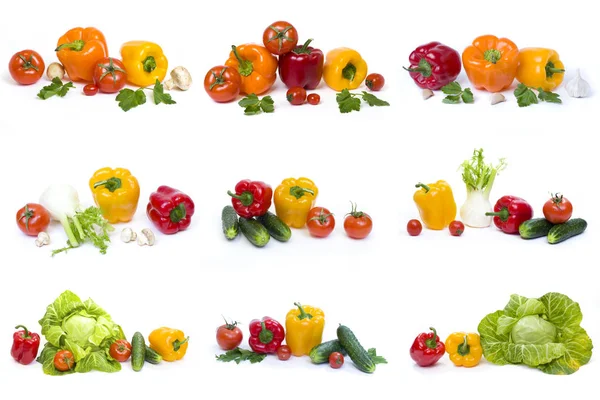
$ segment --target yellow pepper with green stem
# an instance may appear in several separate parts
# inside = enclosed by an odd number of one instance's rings
[[[132,220],[137,209],[140,193],[140,188],[137,179],[132,175],[128,169],[120,168],[113,169],[106,167],[96,171],[89,181],[89,186],[92,192],[95,204],[99,207],[104,217],[109,223],[113,224],[121,222],[128,222]]]
[[[313,205],[318,193],[318,189],[312,180],[302,177],[297,179],[293,178],[284,179],[274,192],[274,203],[276,211],[276,215],[287,225],[294,228],[302,228],[306,223],[308,214]]]
[[[480,342],[480,336],[475,333],[456,332],[448,336],[445,343],[445,347],[450,359],[456,366],[473,367],[479,364],[482,357],[483,351]]]
[[[366,62],[357,51],[349,48],[338,48],[327,52],[326,59],[323,69],[323,78],[326,84],[333,90],[340,92],[344,89],[357,89],[366,78],[368,70],[368,66]]]
[[[420,189],[414,193],[413,199],[418,208],[422,222],[428,229],[437,230],[441,230],[449,226],[456,216],[457,208],[450,185],[446,181],[440,180],[435,183],[427,184],[419,183],[415,186]]]
[[[291,309],[286,316],[286,342],[290,349],[293,355],[298,357],[309,354],[311,350],[322,342],[322,338],[325,322],[325,316],[323,311],[318,308],[310,306],[303,306],[299,303],[293,303],[297,308]]]
[[[517,74],[516,79],[521,83],[535,89],[541,88],[545,91],[551,91],[557,88],[563,82],[565,70],[557,52],[551,49],[541,48],[524,48],[519,51]]]
[[[164,361],[171,362],[180,360],[185,356],[189,342],[189,337],[185,337],[183,331],[166,327],[161,327],[151,332],[148,338],[151,348],[161,355]]]
[[[155,84],[157,79],[161,83],[167,74],[168,66],[168,61],[161,47],[157,44],[146,41],[131,41],[122,45],[121,50],[121,57],[127,73],[127,79],[130,84],[141,87],[147,87]]]

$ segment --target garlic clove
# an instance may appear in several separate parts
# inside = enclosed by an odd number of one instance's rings
[[[424,89],[422,92],[423,99],[426,100],[433,96],[434,96],[434,94],[432,90],[428,89]]]
[[[505,102],[506,100],[505,96],[500,93],[494,93],[491,97],[491,104],[494,105],[499,104],[497,103]]]
[[[589,83],[582,78],[581,79],[580,71],[578,68],[575,78],[569,81],[566,86],[566,90],[569,96],[575,98],[583,98],[588,96],[591,89]]]

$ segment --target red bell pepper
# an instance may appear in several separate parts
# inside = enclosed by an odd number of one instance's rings
[[[273,193],[272,187],[261,181],[246,180],[239,181],[235,187],[235,194],[228,190],[228,194],[232,197],[232,205],[239,216],[246,218],[251,218],[264,215],[269,209],[271,205]]]
[[[510,234],[515,234],[519,233],[519,226],[524,222],[531,219],[533,216],[533,208],[524,199],[513,196],[504,196],[499,199],[494,207],[494,212],[490,212],[486,213],[486,216],[493,216],[494,224],[505,233]]]
[[[186,230],[189,226],[195,210],[195,205],[191,198],[187,195],[176,189],[166,186],[160,186],[156,191],[150,195],[150,200],[147,206],[147,215],[159,231],[164,234],[174,234],[180,231]]]
[[[455,50],[438,42],[432,42],[421,46],[414,50],[409,56],[410,68],[403,68],[408,71],[415,82],[420,88],[434,90],[439,90],[444,86],[454,81],[461,71],[462,66],[460,54]]]
[[[317,88],[322,79],[324,62],[324,56],[322,51],[308,46],[313,39],[309,39],[303,46],[298,46],[289,52],[279,56],[279,74],[282,81],[288,88],[297,87],[302,87],[308,90],[313,90]]]
[[[429,329],[433,332],[419,334],[414,341],[414,342],[410,349],[410,356],[419,366],[424,367],[431,366],[444,356],[445,352],[445,345],[440,340],[434,327]]]
[[[40,343],[40,337],[38,334],[30,332],[24,325],[19,325],[14,328],[16,329],[23,328],[13,334],[13,346],[12,344],[11,354],[14,360],[24,365],[28,365],[36,359]]]
[[[285,338],[285,331],[283,326],[275,320],[269,317],[265,317],[261,320],[252,320],[249,326],[250,333],[249,344],[252,350],[257,353],[276,353],[277,350],[281,345]]]

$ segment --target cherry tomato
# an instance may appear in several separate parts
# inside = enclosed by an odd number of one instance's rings
[[[23,50],[13,55],[9,62],[9,70],[13,79],[20,84],[25,85],[29,85],[37,82],[43,76],[45,69],[45,64],[40,54],[32,50]]]
[[[361,211],[356,211],[356,204],[352,204],[352,208],[351,212],[347,215],[344,221],[344,228],[347,234],[350,238],[357,239],[363,239],[367,237],[372,230],[372,221],[371,217],[367,214]]]
[[[407,226],[407,230],[410,236],[418,236],[422,231],[422,225],[420,221],[415,219],[413,219],[408,222]]]
[[[289,52],[295,48],[298,42],[298,34],[294,26],[285,21],[277,21],[266,28],[263,34],[263,44],[272,54],[281,55]]]
[[[552,196],[543,206],[543,213],[545,218],[550,222],[554,224],[559,224],[564,223],[570,219],[572,215],[573,209],[572,203],[566,198],[564,196],[557,193]]]
[[[127,75],[124,64],[120,60],[110,57],[106,57],[99,60],[94,68],[93,77],[94,83],[100,92],[107,93],[114,93],[118,92],[125,87],[127,80]]]
[[[216,102],[223,103],[232,101],[236,99],[240,92],[241,82],[241,77],[239,73],[236,69],[226,66],[215,66],[208,71],[204,80],[204,88],[208,95]]]
[[[83,93],[87,96],[93,96],[97,94],[99,90],[99,89],[96,85],[92,84],[86,84],[83,89]]]
[[[307,227],[310,234],[315,237],[322,238],[329,236],[335,227],[335,220],[333,215],[328,209],[321,207],[315,207],[310,210],[307,216]]]
[[[41,205],[33,203],[28,203],[17,212],[16,219],[18,226],[23,233],[30,236],[36,236],[41,232],[45,231],[50,223],[51,218],[49,212]]]
[[[71,370],[75,364],[73,355],[70,351],[66,350],[62,350],[57,352],[54,358],[54,367],[59,371],[63,372]]]
[[[320,95],[315,93],[312,93],[308,95],[307,99],[309,104],[314,105],[318,105],[320,102]]]
[[[286,345],[281,345],[277,350],[277,355],[279,360],[286,361],[290,359],[291,357],[291,351],[290,347]]]
[[[337,352],[334,352],[330,354],[329,359],[329,363],[331,367],[332,368],[337,369],[341,368],[344,363],[344,357],[341,353]]]
[[[366,86],[372,91],[378,91],[382,89],[385,83],[385,79],[384,78],[381,74],[373,73],[371,74],[370,74],[366,77],[365,82]]]
[[[122,339],[118,340],[111,344],[109,351],[110,356],[114,359],[119,362],[125,362],[130,358],[132,349],[131,344],[126,340]]]
[[[224,350],[231,350],[237,348],[241,343],[243,339],[243,334],[241,330],[237,325],[237,322],[230,323],[225,320],[225,324],[220,326],[217,330],[216,336],[219,347]]]
[[[459,221],[452,221],[449,225],[449,230],[451,235],[454,236],[461,236],[465,229],[465,227],[463,223]]]
[[[287,100],[293,105],[301,105],[305,103],[307,96],[306,90],[304,88],[300,87],[292,87],[287,91],[286,96]]]

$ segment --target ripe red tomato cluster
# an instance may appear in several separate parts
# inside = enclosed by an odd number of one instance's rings
[[[423,228],[421,222],[415,219],[411,219],[407,225],[407,231],[410,236],[417,236],[421,234]],[[450,223],[448,227],[449,231],[452,236],[461,236],[465,229],[464,223],[455,220]]]
[[[328,209],[321,207],[315,207],[309,211],[307,218],[307,227],[309,232],[313,237],[322,238],[328,237],[335,228],[335,219],[333,215]],[[356,211],[356,205],[353,204],[352,211],[344,218],[344,229],[347,235],[354,239],[364,239],[371,233],[373,225],[371,217],[367,214],[360,211]]]

